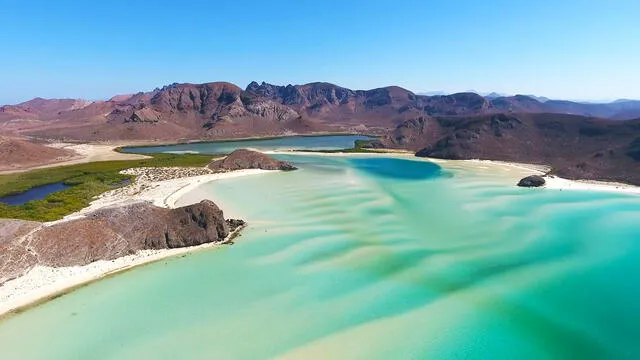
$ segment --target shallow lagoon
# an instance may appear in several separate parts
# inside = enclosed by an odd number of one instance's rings
[[[227,154],[239,148],[248,148],[263,151],[288,150],[337,150],[353,148],[356,140],[371,140],[371,137],[358,135],[334,135],[332,136],[294,136],[265,139],[226,141],[203,142],[197,143],[153,146],[133,147],[126,147],[122,149],[123,152],[138,153],[191,153],[214,154]]]
[[[330,156],[280,155],[281,159],[294,162],[302,170],[226,180],[204,185],[179,200],[183,205],[210,196],[224,209],[227,216],[245,218],[251,223],[234,245],[159,262],[93,284],[0,323],[0,347],[4,359],[176,359],[255,359],[266,358],[373,359],[426,358],[449,359],[634,358],[640,357],[640,243],[640,198],[626,195],[516,188],[513,183],[524,174],[519,170],[452,162],[437,165],[420,159],[385,156]]]

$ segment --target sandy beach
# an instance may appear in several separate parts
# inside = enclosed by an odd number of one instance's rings
[[[640,187],[632,185],[620,183],[602,181],[586,180],[572,180],[563,178],[553,175],[545,175],[552,169],[548,166],[535,164],[518,163],[501,161],[472,159],[473,160],[451,160],[432,158],[420,158],[439,164],[444,167],[452,167],[481,169],[489,171],[494,170],[505,170],[513,172],[510,177],[519,178],[529,175],[542,175],[545,179],[546,183],[542,188],[557,190],[594,191],[611,192],[629,194],[640,195]],[[417,158],[411,153],[406,152],[353,153],[330,153],[308,152],[278,151],[267,151],[264,153],[273,154],[282,154],[307,155],[337,157],[343,157],[356,155],[373,156],[389,156],[413,159]]]
[[[588,191],[611,192],[629,194],[640,195],[640,187],[627,184],[612,182],[588,180],[572,180],[563,178],[553,175],[546,175],[551,169],[543,165],[515,163],[485,160],[460,160],[468,163],[492,166],[497,166],[521,170],[527,172],[531,175],[542,175],[546,182],[543,188],[547,189],[567,191]],[[456,161],[454,160],[448,160],[430,159],[432,161],[441,162]]]
[[[0,285],[0,316],[15,310],[65,292],[78,286],[133,267],[190,252],[223,245],[217,242],[194,247],[157,250],[143,250],[135,254],[108,261],[104,260],[96,261],[85,266],[55,267],[36,266],[24,275]],[[204,183],[221,179],[269,173],[274,171],[251,169],[220,173],[214,173],[204,168],[134,168],[122,171],[127,174],[136,175],[136,181],[130,185],[104,193],[91,203],[90,206],[55,222],[44,223],[43,226],[50,226],[56,223],[81,217],[90,212],[103,208],[148,200],[157,206],[171,208],[175,207],[175,202],[184,194]],[[231,233],[229,239],[235,234]]]
[[[64,292],[83,284],[99,279],[110,274],[143,264],[201,249],[216,246],[216,244],[207,244],[196,247],[164,250],[146,250],[110,261],[97,261],[85,266],[64,267],[56,268],[37,266],[21,277],[9,281],[0,286],[0,316],[14,310]],[[128,204],[143,201],[148,201],[159,207],[173,208],[180,197],[202,184],[215,180],[268,173],[272,171],[253,169],[222,173],[215,173],[205,168],[133,168],[122,172],[136,176],[136,181],[130,185],[102,194],[87,207],[58,221],[43,224],[46,226],[84,216],[88,213],[103,208]],[[546,166],[483,160],[458,160],[424,159],[437,163],[446,168],[463,168],[474,171],[496,172],[501,171],[510,181],[531,174],[545,175],[549,170]],[[640,195],[640,187],[622,184],[592,181],[575,181],[547,175],[545,189],[556,190],[602,191]],[[332,153],[267,151],[268,154],[284,153],[289,154],[344,157],[355,155],[348,153]],[[390,156],[416,159],[410,154],[400,153],[364,153],[358,155],[373,156]],[[96,145],[83,147],[95,151],[93,156],[99,156],[100,152],[113,151],[107,146],[101,147],[98,152]],[[74,145],[82,149],[82,145]]]

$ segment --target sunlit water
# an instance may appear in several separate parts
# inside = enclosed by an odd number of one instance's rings
[[[294,172],[267,174],[208,183],[181,199],[181,205],[197,201],[204,196],[214,199],[229,216],[245,218],[250,224],[232,246],[199,252],[146,266],[90,285],[0,323],[0,358],[5,359],[421,359],[547,359],[640,358],[640,197],[611,194],[518,188],[513,185],[523,172],[476,164],[444,163],[441,167],[425,160],[382,156],[330,156],[281,155],[302,169]]]

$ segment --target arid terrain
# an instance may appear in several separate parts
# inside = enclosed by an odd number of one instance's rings
[[[381,136],[379,146],[417,151],[423,156],[457,159],[483,159],[538,163],[552,166],[554,173],[564,177],[609,180],[640,184],[640,120],[634,118],[639,115],[640,101],[622,100],[607,104],[589,104],[557,100],[541,101],[529,96],[484,97],[474,93],[430,96],[420,95],[396,86],[367,90],[353,90],[327,83],[282,86],[253,82],[244,89],[225,81],[201,84],[173,84],[151,91],[128,95],[117,95],[106,101],[87,101],[75,99],[36,99],[20,104],[0,107],[0,134],[43,140],[93,142],[170,142],[337,132],[364,133]],[[55,150],[47,150],[29,161],[36,163],[53,162],[71,154]],[[25,160],[14,157],[7,166],[15,166]]]

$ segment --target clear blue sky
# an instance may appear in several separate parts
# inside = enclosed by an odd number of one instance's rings
[[[354,89],[366,89],[397,84],[416,92],[435,90],[451,92],[469,90],[546,95],[553,98],[592,99],[640,98],[640,0],[565,0],[551,1],[487,0],[447,1],[443,0],[365,1],[330,0],[316,1],[247,0],[189,1],[46,1],[0,0],[0,104],[23,101],[36,96],[100,99],[117,94],[148,90],[173,82],[193,82],[228,81],[244,87],[252,80],[282,84],[326,81]]]

